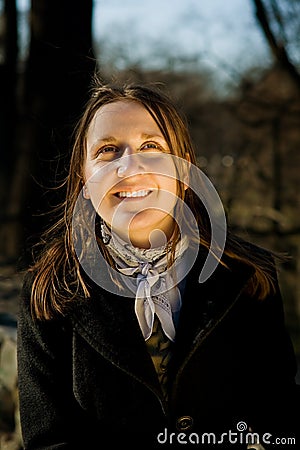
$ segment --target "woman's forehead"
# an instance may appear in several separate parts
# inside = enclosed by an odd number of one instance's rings
[[[130,132],[136,130],[142,131],[149,134],[162,134],[156,121],[144,105],[136,101],[124,100],[119,100],[101,106],[96,112],[89,126],[88,135],[88,139],[92,137],[93,134],[112,134],[120,132]]]

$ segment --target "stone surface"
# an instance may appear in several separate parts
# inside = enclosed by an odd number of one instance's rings
[[[17,318],[18,300],[22,283],[22,274],[17,273],[13,265],[1,265],[0,268],[0,450],[22,450],[22,443],[20,425],[18,401],[17,378],[17,359],[16,350],[17,328]]]

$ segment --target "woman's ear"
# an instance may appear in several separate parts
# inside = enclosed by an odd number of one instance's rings
[[[185,164],[184,177],[183,181],[184,185],[184,190],[188,190],[186,189],[190,186],[188,184],[189,182],[189,164]],[[187,151],[185,154],[185,158],[188,163],[191,163],[191,160],[190,155]]]
[[[85,184],[83,187],[83,197],[86,199],[90,199],[90,197],[87,186]]]

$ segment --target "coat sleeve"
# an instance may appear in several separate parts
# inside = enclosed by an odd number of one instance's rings
[[[25,450],[50,449],[73,449],[80,445],[77,439],[77,431],[85,427],[81,411],[72,394],[72,335],[63,320],[41,321],[33,320],[30,308],[30,285],[25,281],[20,299],[18,322],[17,355],[18,367],[18,382],[21,424],[24,446]]]
[[[252,338],[255,340],[258,351],[250,361],[249,365],[255,373],[259,380],[261,391],[252,392],[252,406],[255,418],[260,417],[261,423],[266,423],[262,432],[271,431],[276,438],[295,438],[298,443],[300,418],[299,408],[300,394],[299,387],[296,383],[297,363],[292,341],[285,323],[285,317],[284,304],[278,282],[276,270],[274,274],[275,284],[275,293],[267,298],[257,303],[257,308],[252,318],[253,328]],[[255,399],[260,399],[256,404]]]

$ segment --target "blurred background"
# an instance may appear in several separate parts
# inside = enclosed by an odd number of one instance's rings
[[[62,201],[64,193],[63,180],[67,174],[74,127],[83,110],[89,91],[92,75],[97,70],[103,81],[157,81],[173,99],[187,118],[196,149],[199,166],[210,178],[222,199],[231,228],[239,235],[265,247],[290,255],[290,260],[279,268],[279,279],[284,300],[287,327],[291,335],[297,356],[300,362],[300,216],[299,212],[300,140],[300,0],[190,0],[0,0],[0,138],[1,154],[0,179],[0,449],[20,449],[16,388],[15,341],[18,297],[22,281],[23,270],[30,264],[32,249],[42,231],[51,224],[54,216],[48,213]]]

